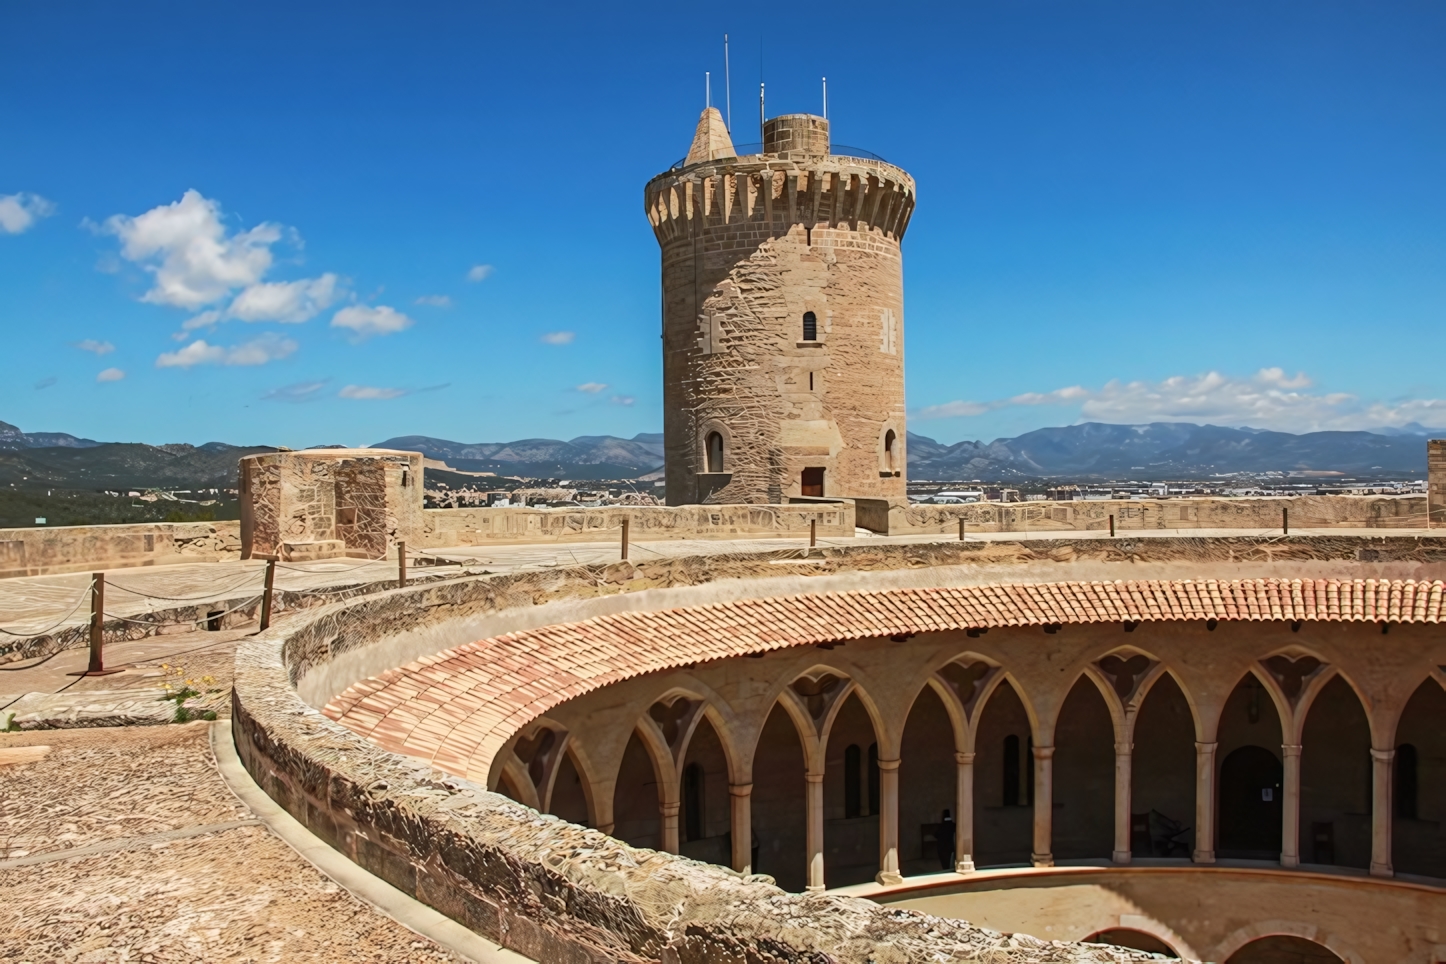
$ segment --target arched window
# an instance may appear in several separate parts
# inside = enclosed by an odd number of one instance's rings
[[[891,472],[897,471],[896,458],[896,447],[897,437],[896,433],[892,428],[886,431],[884,438],[884,453],[886,469]]]
[[[704,771],[699,763],[695,762],[687,765],[684,770],[683,779],[684,832],[686,842],[702,839],[704,835],[704,819],[703,808],[705,796],[704,791]]]
[[[1395,759],[1395,781],[1394,794],[1396,817],[1408,819],[1416,819],[1418,815],[1418,755],[1416,747],[1408,743],[1397,747]]]
[[[706,471],[710,473],[722,473],[724,469],[724,441],[721,433],[715,431],[709,433],[706,439]]]
[[[846,819],[862,816],[861,786],[862,782],[862,754],[859,746],[854,743],[846,747],[844,754],[844,810]]]
[[[817,341],[817,321],[815,313],[810,311],[803,314],[803,341]]]

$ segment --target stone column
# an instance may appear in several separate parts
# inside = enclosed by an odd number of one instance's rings
[[[1282,849],[1280,862],[1283,867],[1294,868],[1299,866],[1300,757],[1302,745],[1282,744],[1283,765],[1283,780]]]
[[[1393,787],[1393,771],[1394,749],[1378,750],[1373,748],[1371,752],[1373,763],[1372,824],[1372,852],[1370,868],[1371,876],[1394,877],[1392,862],[1392,823],[1394,814]]]
[[[879,866],[876,882],[885,885],[902,883],[899,859],[899,772],[900,760],[878,760],[880,791],[879,838],[880,847]]]
[[[956,752],[956,812],[955,816],[956,832],[956,873],[970,873],[976,869],[972,858],[974,851],[973,796],[973,765],[975,754]]]
[[[1209,864],[1215,862],[1215,768],[1215,759],[1218,742],[1198,742],[1194,743],[1196,748],[1196,820],[1195,845],[1192,858],[1195,863]]]
[[[611,836],[615,829],[614,806],[616,787],[615,781],[609,780],[599,782],[593,789],[591,800],[594,811],[592,817],[596,829],[605,834]]]
[[[1117,864],[1130,864],[1132,857],[1132,811],[1131,807],[1132,787],[1132,743],[1115,743],[1115,827],[1113,861]]]
[[[729,784],[730,806],[731,865],[733,869],[743,874],[753,873],[752,864],[751,795],[753,788],[752,782],[744,784]]]
[[[825,890],[823,840],[824,835],[823,812],[823,773],[807,773],[806,777],[807,785],[806,805],[807,819],[806,825],[807,881],[806,890],[810,892]]]
[[[679,853],[679,823],[678,819],[680,804],[675,802],[660,804],[661,828],[661,848],[664,852],[675,854]]]
[[[1051,746],[1034,746],[1033,751],[1035,772],[1034,791],[1034,823],[1032,865],[1039,867],[1049,867],[1054,865],[1052,851],[1052,759],[1055,748]]]

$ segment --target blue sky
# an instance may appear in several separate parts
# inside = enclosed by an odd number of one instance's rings
[[[920,203],[905,240],[906,352],[911,430],[947,441],[1004,436],[1083,419],[1124,422],[1172,419],[1300,430],[1446,422],[1446,5],[1439,3],[1003,1],[928,5],[834,3],[824,10],[673,4],[78,3],[8,0],[0,9],[0,327],[6,358],[0,418],[25,428],[146,442],[366,443],[405,433],[473,441],[658,431],[661,423],[657,249],[642,210],[643,183],[686,152],[709,69],[721,102],[722,32],[731,33],[735,140],[754,140],[760,44],[771,113],[819,110],[819,77],[828,75],[834,140],[878,152],[917,177]]]

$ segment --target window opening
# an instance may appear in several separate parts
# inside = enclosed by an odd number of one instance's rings
[[[700,763],[689,763],[685,768],[683,776],[684,815],[685,819],[685,840],[690,841],[702,839],[704,835],[703,829],[704,773]]]
[[[1396,816],[1407,819],[1416,819],[1418,815],[1418,755],[1416,747],[1411,744],[1403,744],[1397,747],[1395,759],[1395,782],[1394,795],[1396,810]]]
[[[862,781],[861,751],[859,745],[851,744],[845,749],[844,762],[845,799],[844,804],[845,818],[854,818],[862,815],[861,785]]]
[[[809,373],[809,390],[812,391],[814,390],[814,374],[811,370]]]
[[[720,473],[724,471],[724,444],[721,433],[715,431],[708,434],[706,441],[706,470],[710,473]]]
[[[868,756],[868,792],[869,814],[876,814],[880,813],[880,786],[878,760],[878,744],[874,743],[869,745]]]
[[[890,429],[886,433],[884,439],[884,444],[886,464],[889,471],[895,471],[895,446],[897,437],[894,430]]]
[[[812,467],[802,469],[801,482],[801,495],[807,497],[822,497],[824,493],[824,475],[825,469],[821,467]]]
[[[803,314],[803,341],[817,341],[817,322],[815,313],[810,311]]]

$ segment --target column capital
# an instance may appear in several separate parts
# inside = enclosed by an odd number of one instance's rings
[[[820,773],[813,773],[809,772],[804,775],[807,783],[822,783],[824,780],[824,774]]]
[[[956,763],[962,765],[972,765],[977,754],[973,753],[955,752],[955,757]]]
[[[1051,760],[1055,750],[1055,746],[1039,746],[1037,745],[1032,747],[1032,751],[1033,755],[1036,760]]]
[[[680,810],[680,803],[666,803],[660,804],[660,814],[665,818],[677,816]]]
[[[1118,742],[1113,745],[1117,756],[1123,756],[1132,754],[1134,743],[1122,743]]]
[[[1297,757],[1301,755],[1303,746],[1299,744],[1282,744],[1282,751],[1284,757]]]
[[[881,771],[895,771],[900,767],[901,759],[884,760],[886,759],[879,759],[876,764]]]
[[[750,796],[753,790],[753,783],[729,783],[729,791],[732,796],[739,797],[743,797]]]
[[[1218,747],[1218,742],[1206,742],[1196,741],[1195,746],[1198,753],[1214,753]]]
[[[1396,754],[1396,749],[1380,750],[1372,748],[1370,752],[1373,759],[1380,762],[1387,763],[1391,762]]]

